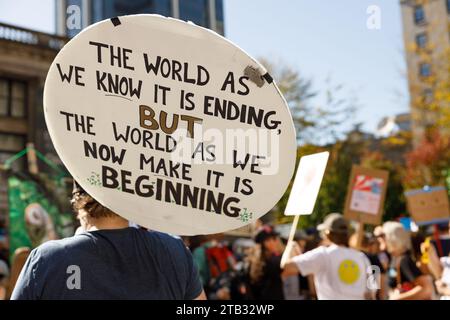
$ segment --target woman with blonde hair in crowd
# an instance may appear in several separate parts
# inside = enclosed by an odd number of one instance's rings
[[[388,252],[392,256],[388,272],[389,284],[392,290],[389,298],[392,300],[428,300],[432,299],[434,290],[430,276],[422,273],[417,266],[411,251],[412,247],[411,241],[411,237],[408,231],[404,229],[403,225],[398,222],[386,222],[383,226],[383,230]]]

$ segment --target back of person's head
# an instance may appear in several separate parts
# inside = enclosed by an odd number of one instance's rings
[[[102,218],[115,217],[118,215],[101,204],[87,193],[74,179],[74,187],[72,192],[72,196],[71,203],[73,209],[78,215],[85,214],[88,219],[95,219]]]
[[[279,235],[271,225],[265,224],[267,225],[263,225],[257,229],[254,235],[253,239],[257,244],[264,245],[264,242],[270,239],[279,237]]]
[[[437,228],[440,235],[444,235],[444,236],[448,235],[449,231],[450,224],[450,220],[449,222],[441,223],[437,224]]]
[[[316,228],[323,233],[327,238],[331,242],[337,245],[344,246],[348,246],[349,242],[350,231],[350,227],[348,221],[339,213],[331,213],[325,217],[324,222]]]
[[[405,229],[401,223],[397,222],[390,221],[383,224],[383,233],[384,233],[388,251],[394,253],[401,254],[411,249],[412,244],[411,243],[411,238],[409,232]]]
[[[378,242],[377,241],[373,234],[368,232],[363,232],[362,236],[357,232],[356,232],[351,235],[349,242],[350,246],[351,247],[355,249],[363,251],[370,254],[373,254],[375,250],[373,248],[374,243]]]

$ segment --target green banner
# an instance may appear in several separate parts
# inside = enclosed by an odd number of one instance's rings
[[[72,213],[60,211],[52,199],[44,194],[43,190],[35,181],[11,175],[8,179],[9,224],[9,247],[10,257],[11,259],[16,249],[22,247],[28,247],[33,248],[46,241],[71,236],[73,235],[73,220]]]

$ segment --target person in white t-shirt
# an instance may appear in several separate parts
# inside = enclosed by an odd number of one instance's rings
[[[348,223],[344,217],[338,213],[332,213],[327,216],[322,224],[317,227],[322,232],[329,245],[323,245],[306,253],[292,257],[283,267],[283,276],[287,276],[300,273],[304,276],[313,275],[318,299],[321,300],[341,300],[345,299],[354,300],[372,299],[374,296],[374,292],[369,290],[367,271],[370,263],[366,256],[361,252],[348,247],[348,242],[350,234],[350,228]]]

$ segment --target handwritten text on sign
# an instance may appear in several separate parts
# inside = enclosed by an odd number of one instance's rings
[[[292,175],[295,159],[296,140],[291,117],[285,102],[275,85],[262,67],[236,46],[211,31],[176,20],[150,15],[120,17],[120,24],[114,25],[109,19],[89,27],[68,43],[57,56],[49,71],[44,92],[45,115],[51,138],[59,155],[70,172],[86,191],[103,204],[119,214],[148,228],[185,235],[220,232],[241,227],[269,211],[283,194]],[[262,86],[243,71],[249,66],[261,74]]]

